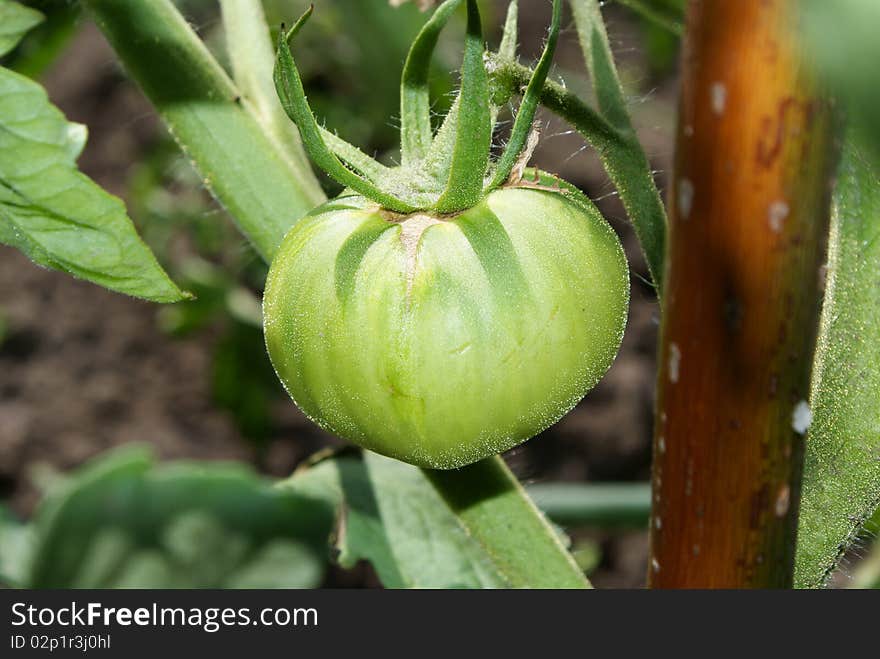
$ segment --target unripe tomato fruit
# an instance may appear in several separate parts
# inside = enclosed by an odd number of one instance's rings
[[[591,203],[576,193],[529,187],[503,187],[492,192],[478,205],[454,216],[391,215],[361,197],[338,198],[316,209],[290,229],[271,265],[264,300],[265,337],[271,361],[293,400],[318,425],[367,449],[423,467],[446,469],[460,467],[513,447],[555,423],[593,387],[613,361],[622,339],[629,298],[628,268],[617,236]]]

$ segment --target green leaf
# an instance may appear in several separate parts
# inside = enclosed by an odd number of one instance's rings
[[[601,115],[614,130],[613,137],[595,144],[605,167],[615,185],[642,247],[651,275],[659,294],[662,290],[662,282],[667,226],[666,215],[660,195],[653,178],[650,164],[641,146],[628,114],[624,94],[614,63],[598,0],[571,0],[576,27],[586,62],[591,75]],[[593,136],[575,125],[589,142]]]
[[[476,205],[483,195],[483,180],[489,161],[492,133],[488,78],[483,62],[484,46],[481,23],[476,0],[468,0],[468,15],[465,51],[462,67],[462,78],[451,165],[445,188],[435,206],[436,212],[445,213],[459,211]]]
[[[57,108],[50,104],[42,86],[18,74],[0,67],[0,242],[16,247],[38,264],[64,271],[116,291],[159,302],[175,302],[187,297],[174,284],[139,237],[120,200],[110,195],[77,170],[75,160],[85,142],[84,126],[69,123]]]
[[[340,564],[350,568],[362,559],[371,562],[385,586],[394,588],[583,587],[588,583],[547,522],[534,509],[523,515],[523,505],[531,506],[519,487],[490,459],[456,472],[430,472],[371,453],[361,455],[352,451],[324,460],[294,476],[279,487],[301,494],[334,502],[341,509],[337,539]],[[444,498],[432,483],[444,492],[460,492],[455,500]]]
[[[201,174],[205,184],[227,210],[263,258],[269,260],[291,226],[325,198],[314,196],[309,182],[298,178],[297,170],[290,167],[290,154],[268,135],[249,104],[241,103],[240,92],[169,0],[84,0],[85,5],[131,75],[156,107],[176,140]]]
[[[794,582],[799,587],[822,587],[841,556],[880,503],[880,152],[864,146],[863,134],[851,127],[846,140],[833,199],[826,292],[814,366],[811,396],[812,421],[807,438]]]
[[[42,13],[12,0],[0,0],[0,57],[11,51],[28,31],[43,21],[44,17]]]
[[[467,531],[491,557],[498,570],[513,587],[536,588],[589,588],[590,584],[563,543],[558,532],[550,525],[499,456],[495,456],[457,470],[424,472]]]
[[[44,72],[55,62],[68,45],[80,26],[78,19],[80,15],[80,7],[77,3],[44,2],[38,3],[45,15],[44,20],[27,34],[27,39],[22,42],[4,58],[4,65],[9,69],[38,81]]]
[[[327,538],[332,522],[332,510],[323,502],[278,490],[240,465],[175,463],[156,465],[145,450],[128,448],[103,456],[65,480],[37,510],[34,558],[28,586],[36,588],[104,588],[123,587],[156,588],[313,587],[321,581]]]

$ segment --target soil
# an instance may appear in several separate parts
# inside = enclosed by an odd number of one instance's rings
[[[289,401],[279,399],[274,411],[273,431],[265,451],[259,452],[242,437],[231,416],[214,405],[211,394],[211,350],[218,333],[213,327],[185,339],[172,338],[157,327],[157,307],[39,267],[9,248],[0,248],[0,375],[0,497],[19,515],[27,517],[39,499],[39,483],[51,470],[68,471],[112,446],[132,442],[148,442],[162,459],[241,460],[272,476],[285,476],[316,449],[337,442],[310,424]],[[508,454],[508,461],[524,482],[566,480],[570,481],[648,480],[649,472],[657,310],[636,243],[605,176],[577,136],[554,135],[567,129],[546,117],[545,139],[534,162],[583,187],[593,198],[606,196],[600,205],[622,237],[633,264],[633,295],[630,320],[619,358],[603,380],[578,407],[548,431]],[[149,104],[120,73],[112,53],[94,28],[85,25],[62,60],[44,78],[51,98],[72,120],[88,124],[91,136],[80,167],[107,189],[124,197],[129,168],[162,131]],[[602,563],[592,577],[596,586],[643,586],[647,552],[647,532],[590,533],[602,547]],[[672,85],[665,91],[654,92],[654,106],[667,110],[664,126],[647,126],[642,134],[660,169],[669,169]],[[334,570],[327,585],[376,585],[366,568],[351,574]],[[536,45],[541,33],[536,29],[532,41]]]

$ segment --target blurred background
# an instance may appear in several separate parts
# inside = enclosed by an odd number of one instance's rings
[[[0,497],[10,519],[29,519],[52,482],[113,446],[137,442],[151,444],[160,459],[235,460],[273,477],[286,477],[316,450],[340,444],[307,420],[287,398],[273,373],[263,346],[259,304],[266,268],[206,192],[138,89],[125,76],[99,31],[68,1],[39,0],[29,3],[48,17],[5,61],[5,65],[40,80],[68,119],[88,125],[89,139],[79,167],[103,187],[124,199],[140,232],[176,281],[199,297],[193,302],[164,307],[124,297],[56,272],[37,268],[17,252],[0,246]],[[648,482],[658,309],[639,249],[614,190],[594,155],[564,123],[543,113],[543,138],[532,163],[576,184],[593,198],[621,237],[631,262],[633,295],[628,327],[620,355],[603,381],[560,423],[505,456],[524,483],[644,483]],[[315,16],[297,43],[298,60],[316,115],[344,137],[390,163],[396,156],[399,76],[408,45],[426,17],[412,3],[393,10],[385,0],[317,0]],[[665,189],[673,154],[678,38],[667,19],[681,9],[682,0],[653,0],[653,14],[632,12],[628,2],[610,3],[604,12],[632,113],[661,190]],[[567,528],[577,555],[597,587],[637,587],[644,584],[648,547],[645,515],[599,528]],[[444,33],[433,78],[438,112],[449,106],[464,26],[453,26]],[[177,4],[220,60],[226,60],[221,22],[216,1],[182,0]],[[538,56],[549,18],[549,3],[525,1],[520,12],[521,60],[531,62]],[[575,90],[589,90],[573,26],[567,20],[553,75]],[[325,586],[378,586],[368,565],[353,570],[323,569],[317,581]],[[307,3],[301,0],[264,0],[272,26],[299,15]],[[489,44],[496,44],[506,5],[503,0],[482,2]],[[638,509],[647,507],[647,489],[635,489]]]

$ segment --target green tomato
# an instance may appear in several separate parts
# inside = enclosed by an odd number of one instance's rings
[[[423,467],[444,469],[460,467],[517,445],[556,422],[594,386],[612,363],[622,338],[628,308],[629,278],[624,254],[616,234],[589,201],[574,190],[554,190],[540,185],[497,188],[475,207],[454,216],[391,215],[361,197],[343,197],[329,202],[294,224],[272,262],[264,298],[265,337],[271,361],[294,402],[318,425],[367,449]]]

